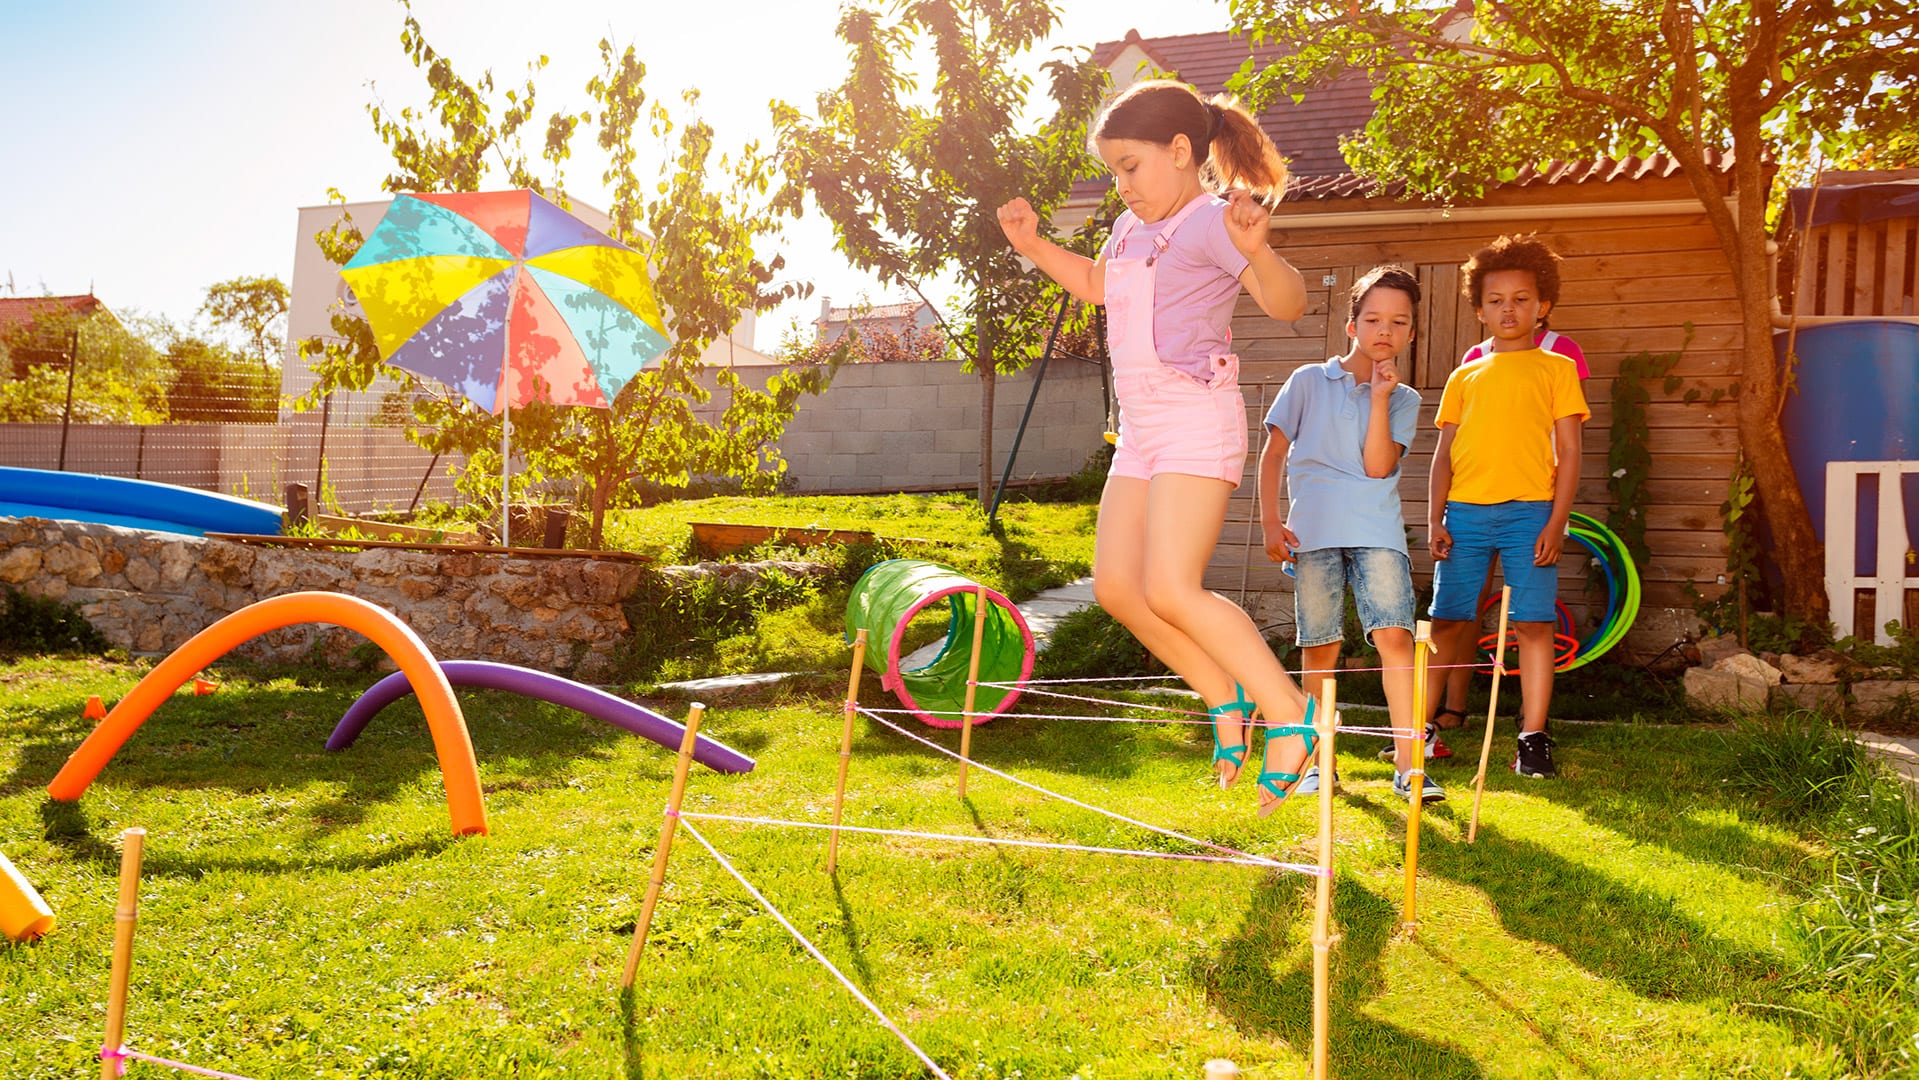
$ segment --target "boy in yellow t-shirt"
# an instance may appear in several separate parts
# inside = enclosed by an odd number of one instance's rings
[[[1534,237],[1503,236],[1474,254],[1462,267],[1466,293],[1494,344],[1491,353],[1454,371],[1445,385],[1436,419],[1441,432],[1430,475],[1429,540],[1434,563],[1433,636],[1438,651],[1427,700],[1437,700],[1447,667],[1471,661],[1478,594],[1495,553],[1512,592],[1511,619],[1517,636],[1524,712],[1513,770],[1532,778],[1556,775],[1546,725],[1553,681],[1556,570],[1578,481],[1583,422],[1590,416],[1573,362],[1535,346],[1534,330],[1559,297],[1558,257]]]

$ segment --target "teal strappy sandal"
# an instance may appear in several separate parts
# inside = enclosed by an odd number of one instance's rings
[[[1258,816],[1263,818],[1278,810],[1301,780],[1303,773],[1276,771],[1267,771],[1263,767],[1257,778],[1258,786],[1276,797],[1273,802],[1260,806]],[[1312,765],[1318,735],[1313,728],[1317,701],[1309,696],[1303,717],[1298,724],[1272,727],[1265,732],[1268,743],[1273,739],[1299,733],[1305,739],[1307,756],[1301,768]]]
[[[1246,755],[1250,748],[1251,726],[1251,716],[1256,709],[1254,703],[1245,699],[1243,687],[1235,683],[1235,700],[1210,708],[1207,713],[1214,718],[1236,713],[1247,719],[1247,723],[1242,727],[1242,743],[1235,747],[1228,747],[1220,742],[1218,724],[1211,725],[1214,748],[1211,764],[1215,767],[1223,760],[1232,764],[1235,770],[1232,780],[1220,782],[1222,789],[1230,788],[1243,770]]]

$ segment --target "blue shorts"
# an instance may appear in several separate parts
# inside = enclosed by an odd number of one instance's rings
[[[1430,610],[1432,619],[1478,622],[1477,603],[1494,555],[1498,556],[1506,584],[1512,588],[1510,620],[1521,622],[1556,622],[1557,566],[1534,566],[1534,549],[1551,516],[1551,501],[1511,501],[1494,504],[1472,504],[1447,501],[1443,523],[1453,539],[1450,557],[1434,563],[1434,595]]]
[[[1415,605],[1408,556],[1396,550],[1378,547],[1321,548],[1297,552],[1294,566],[1295,588],[1296,643],[1305,648],[1342,641],[1344,634],[1345,591],[1350,584],[1359,618],[1368,642],[1379,628],[1396,627],[1411,631]]]

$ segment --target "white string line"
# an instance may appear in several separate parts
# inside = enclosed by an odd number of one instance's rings
[[[841,831],[890,836],[981,844],[1189,861],[1268,867],[1274,865],[1270,860],[1094,846],[991,836],[933,833],[904,830],[696,812],[683,809],[676,815],[683,818],[831,831]],[[1302,873],[1317,873],[1318,867],[1307,864],[1278,864]]]
[[[849,979],[712,845],[686,817],[690,816],[682,812],[680,821],[686,829],[726,871],[868,1010],[941,1080],[951,1080],[950,1076]]]
[[[1223,845],[1203,840],[1116,813],[1047,789],[981,763],[963,758],[956,752],[906,730],[862,705],[859,710],[873,720],[914,741],[955,759],[967,760],[970,766],[1051,798],[1055,798],[1086,810],[1153,832],[1240,858],[1253,860],[1276,869],[1290,869],[1288,864],[1251,854]],[[1315,865],[1309,872],[1324,877],[1329,872]]]

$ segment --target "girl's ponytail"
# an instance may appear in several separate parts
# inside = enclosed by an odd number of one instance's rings
[[[1236,99],[1225,95],[1215,95],[1206,105],[1211,131],[1210,151],[1205,165],[1218,189],[1246,188],[1268,205],[1278,202],[1286,184],[1288,169],[1278,149],[1252,116]]]
[[[1147,80],[1130,87],[1109,105],[1094,128],[1092,143],[1100,139],[1137,139],[1168,146],[1177,134],[1188,137],[1204,183],[1214,192],[1244,186],[1269,205],[1279,200],[1289,172],[1278,150],[1248,111],[1234,98],[1219,94],[1206,101],[1188,85],[1170,80]]]

